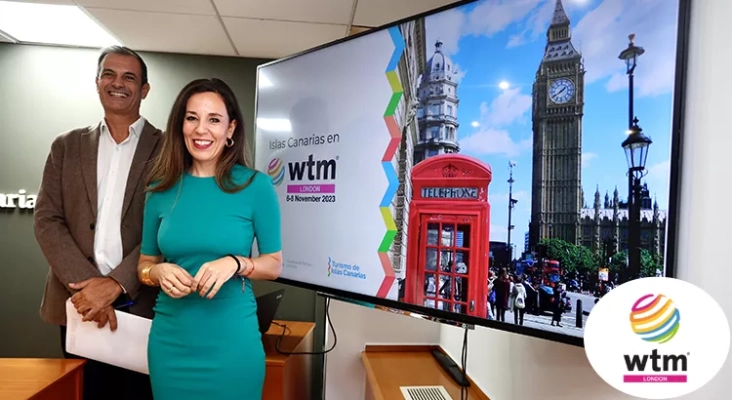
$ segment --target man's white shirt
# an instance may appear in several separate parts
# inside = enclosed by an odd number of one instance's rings
[[[141,117],[129,127],[129,137],[119,144],[114,141],[104,118],[101,123],[97,162],[97,177],[98,209],[95,230],[94,255],[99,269],[105,277],[123,261],[123,249],[121,235],[122,208],[127,185],[128,176],[139,140],[146,122],[145,118]]]

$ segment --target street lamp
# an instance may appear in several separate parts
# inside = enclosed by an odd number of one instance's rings
[[[629,190],[628,203],[628,264],[629,274],[624,281],[635,279],[640,276],[641,249],[641,214],[642,192],[641,180],[647,173],[646,164],[649,148],[653,141],[644,134],[642,130],[638,125],[638,119],[634,118],[628,137],[623,141],[622,146],[625,150],[628,167]]]
[[[631,129],[633,125],[634,113],[634,104],[633,100],[634,94],[634,71],[637,65],[637,59],[646,51],[641,47],[634,45],[635,34],[631,34],[628,36],[629,40],[629,44],[627,48],[621,52],[618,58],[625,61],[626,67],[626,74],[628,75],[629,83],[629,106],[628,129]]]
[[[629,169],[628,174],[628,268],[627,275],[620,280],[624,282],[638,276],[640,272],[640,212],[641,194],[640,181],[644,174],[648,151],[651,140],[642,133],[642,129],[638,125],[638,120],[634,114],[634,74],[638,59],[646,50],[634,44],[635,34],[630,34],[628,47],[619,54],[618,59],[624,60],[629,81],[628,120],[628,136],[621,146],[625,149]]]
[[[513,254],[511,240],[511,233],[515,226],[512,223],[512,212],[518,200],[512,198],[512,186],[514,182],[513,175],[513,169],[516,165],[516,162],[512,161],[509,161],[509,178],[506,182],[509,183],[508,220],[507,239],[507,248],[509,252],[510,257],[509,258],[511,261],[513,258]]]

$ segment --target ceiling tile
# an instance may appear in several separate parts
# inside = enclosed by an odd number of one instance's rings
[[[75,1],[73,0],[11,0],[13,1],[25,3],[47,4],[66,5],[76,5]]]
[[[377,27],[391,23],[396,21],[450,4],[461,0],[359,0],[357,6],[353,22],[354,25]]]
[[[143,11],[169,13],[182,14],[209,15],[214,16],[215,12],[210,0],[126,0],[122,1],[116,0],[78,0],[75,2],[84,7],[101,8],[115,10]]]
[[[348,25],[350,22],[355,0],[227,0],[214,0],[220,15],[226,17],[239,17],[308,22],[315,22]]]
[[[290,55],[336,40],[346,35],[347,25],[316,24],[237,18],[223,18],[226,27],[241,56],[250,57],[273,58],[280,58]]]
[[[220,23],[216,17],[144,12],[86,8],[88,12],[103,25],[125,45],[136,50],[145,51],[218,55],[236,55]]]
[[[352,25],[350,29],[349,36],[358,34],[372,29],[373,28],[361,26]]]

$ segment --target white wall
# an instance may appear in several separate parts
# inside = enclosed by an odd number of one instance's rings
[[[330,304],[329,313],[337,335],[337,344],[333,351],[327,354],[326,363],[325,398],[329,400],[357,400],[363,397],[365,379],[360,354],[366,344],[438,344],[440,340],[440,325],[437,323],[404,316],[334,300]],[[330,331],[326,328],[326,348],[332,347],[333,337]]]
[[[682,172],[680,234],[678,238],[677,277],[695,284],[707,291],[720,303],[727,315],[728,320],[732,320],[732,293],[729,289],[729,241],[732,237],[728,230],[732,223],[732,216],[727,205],[731,195],[729,172],[732,168],[732,140],[728,120],[730,102],[726,96],[732,89],[728,74],[732,69],[732,56],[728,42],[732,32],[732,1],[718,0],[693,1],[692,12]],[[619,400],[630,399],[603,382],[592,370],[582,348],[476,327],[469,337],[468,373],[492,400],[522,400],[536,398],[544,400]],[[407,318],[334,302],[330,313],[340,332],[338,347],[342,345],[340,340],[349,341],[328,358],[327,399],[355,399],[353,390],[362,390],[363,382],[358,354],[366,343],[410,342],[423,343],[435,336],[434,329],[439,329],[440,343],[455,360],[459,360],[462,342],[462,330],[442,324],[439,328]],[[682,400],[714,400],[729,399],[732,392],[732,361],[730,357],[722,371],[704,388]]]

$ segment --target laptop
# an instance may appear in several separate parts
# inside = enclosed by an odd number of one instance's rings
[[[256,298],[257,306],[257,314],[260,332],[263,334],[268,331],[273,321],[281,300],[284,295],[285,289],[282,289],[260,296]]]

